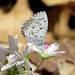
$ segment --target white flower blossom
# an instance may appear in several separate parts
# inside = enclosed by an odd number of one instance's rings
[[[14,66],[16,65],[17,69],[22,73],[29,73],[30,75],[34,75],[32,71],[30,71],[30,64],[27,58],[26,58],[28,54],[29,54],[31,50],[33,45],[31,43],[30,47],[27,43],[27,46],[23,52],[22,53],[21,55],[18,51],[17,53],[17,35],[13,38],[11,34],[8,35],[9,39],[8,37],[9,41],[9,48],[6,48],[0,47],[0,53],[2,53],[6,55],[7,53],[11,53],[9,56],[10,62],[2,67],[1,70],[2,71],[6,71],[4,70],[10,69]],[[24,63],[25,71],[22,66]]]
[[[15,54],[10,54],[9,57],[9,59],[12,61],[2,67],[1,70],[2,71],[4,71],[11,68],[15,65],[17,66],[17,67],[22,65],[24,63],[28,61],[26,58],[26,56],[30,53],[31,49],[30,47],[32,46],[27,46],[23,52],[22,51],[22,55],[18,52],[13,53]],[[27,68],[31,65],[29,65],[25,68]],[[26,65],[25,64],[25,66],[26,66]]]
[[[21,64],[17,66],[17,68],[20,73],[24,73],[26,75],[33,75],[35,74],[31,71],[30,70],[30,62],[27,60],[26,60],[24,65],[23,66],[25,67],[25,71],[23,68],[21,65]]]
[[[17,43],[17,35],[13,38],[11,34],[8,35],[9,44],[9,48],[0,47],[0,53],[6,55],[8,53],[15,53],[13,52],[17,51],[17,46],[18,48]]]
[[[27,43],[30,45],[32,44],[33,45],[32,49],[37,52],[40,56],[41,58],[45,59],[56,56],[62,54],[67,53],[64,51],[55,52],[57,49],[58,51],[58,47],[59,49],[60,45],[56,43],[54,43],[50,45],[49,45],[46,43],[44,44],[45,48],[44,50],[39,50],[41,49],[36,48],[36,46],[31,43]]]
[[[6,55],[10,53],[10,54],[15,52],[16,50],[17,52],[17,46],[18,48],[17,43],[17,35],[13,38],[11,34],[8,35],[9,44],[9,48],[5,48],[0,46],[0,63],[1,63],[0,66],[0,70],[2,66],[1,66],[2,64],[3,65],[5,60],[7,60]]]

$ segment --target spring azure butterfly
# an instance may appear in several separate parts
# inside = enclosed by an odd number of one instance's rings
[[[33,15],[32,17],[27,20],[22,24],[22,29],[21,27],[22,34],[23,34],[25,39],[33,43],[36,47],[40,48],[44,48],[44,44],[47,31],[48,27],[48,21],[47,16],[45,11],[40,11],[42,12],[38,12],[38,13]]]

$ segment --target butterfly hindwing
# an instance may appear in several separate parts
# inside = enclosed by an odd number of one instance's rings
[[[25,39],[37,45],[38,46],[40,46],[44,44],[44,41],[46,36],[48,25],[48,21],[47,17],[46,12],[40,12],[36,14],[33,15],[35,16],[33,16],[29,19],[24,22],[22,26],[22,32],[24,36]]]

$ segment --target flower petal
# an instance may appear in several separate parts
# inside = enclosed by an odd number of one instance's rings
[[[38,53],[42,59],[48,59],[52,57],[54,57],[58,55],[66,53],[65,51],[62,51],[58,52],[52,52],[48,54],[42,53]]]
[[[18,59],[18,56],[15,54],[11,54],[10,53],[9,58],[11,61],[14,60]]]
[[[18,61],[16,65],[17,66],[22,65],[25,61],[25,59],[21,61]]]
[[[17,48],[18,41],[17,38],[17,34],[14,38],[15,44]]]
[[[17,47],[15,43],[15,41],[12,36],[11,34],[8,35],[9,43],[9,47],[11,51],[11,53],[14,53],[14,51],[17,51]]]
[[[52,45],[49,47],[47,52],[49,53],[57,50],[60,46],[60,45],[56,43],[52,43],[54,44],[50,44]]]
[[[33,75],[35,74],[31,71],[29,71],[29,75]]]
[[[53,52],[49,53],[52,55],[50,56],[56,56],[61,54],[65,54],[67,52],[63,51],[59,51],[61,52]]]
[[[40,52],[40,49],[37,49],[35,46],[34,44],[32,49],[37,52]]]
[[[25,62],[25,68],[28,72],[30,69],[30,63],[27,59]]]
[[[10,50],[6,49],[8,48],[0,47],[0,53],[3,54],[10,53]]]
[[[5,60],[7,59],[5,55],[1,54],[0,55],[0,72],[1,70],[2,65],[3,66]]]
[[[31,52],[33,45],[32,43],[27,43],[27,47],[25,49],[22,53],[22,56],[26,56],[27,55]]]
[[[20,65],[18,65],[17,68],[20,73],[24,73],[25,72],[22,66]]]
[[[62,54],[65,54],[67,52],[63,51],[59,51],[61,52],[52,52],[48,54],[43,55],[46,57],[55,56]]]
[[[15,61],[13,61],[5,65],[1,68],[1,71],[4,71],[13,67],[17,62]]]

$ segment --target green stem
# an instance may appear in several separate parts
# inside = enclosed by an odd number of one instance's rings
[[[44,59],[42,59],[41,63],[38,65],[34,72],[35,73],[41,65],[43,63]]]

